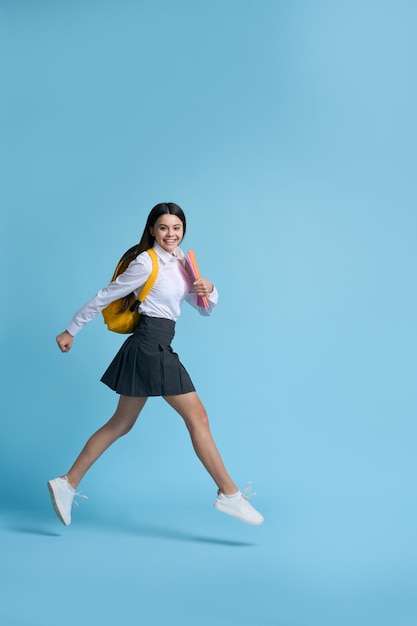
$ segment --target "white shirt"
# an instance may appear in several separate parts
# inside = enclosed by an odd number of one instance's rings
[[[178,246],[175,251],[175,256],[166,251],[155,242],[154,249],[158,256],[159,266],[158,275],[154,285],[145,300],[139,307],[139,312],[147,316],[165,318],[176,321],[180,315],[180,307],[184,299],[197,309],[204,316],[211,315],[218,298],[216,287],[208,296],[209,308],[197,307],[197,295],[193,289],[193,281],[185,267],[184,253]],[[110,303],[127,295],[132,292],[137,296],[145,283],[152,269],[152,262],[148,252],[143,252],[130,263],[127,269],[105,288],[100,290],[97,294],[76,312],[66,329],[73,337],[91,320]]]

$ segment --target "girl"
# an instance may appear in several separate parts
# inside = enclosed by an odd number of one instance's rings
[[[55,513],[65,526],[71,523],[71,509],[78,484],[91,466],[113,442],[130,431],[149,397],[162,396],[182,417],[189,432],[196,454],[218,487],[214,508],[248,523],[258,525],[263,522],[263,516],[252,507],[244,493],[239,490],[227,472],[211,434],[207,415],[187,372],[170,346],[174,333],[175,323],[180,314],[180,306],[185,299],[204,315],[210,315],[217,301],[217,290],[211,282],[202,277],[193,283],[185,267],[184,254],[179,245],[186,233],[186,220],[182,209],[174,203],[160,203],[150,211],[137,251],[137,255],[124,272],[76,312],[66,330],[57,336],[56,340],[61,352],[68,352],[72,346],[74,336],[92,319],[110,303],[133,293],[137,296],[151,272],[151,259],[146,250],[152,248],[157,253],[159,267],[157,279],[148,296],[139,306],[141,316],[139,326],[125,342],[101,379],[107,385],[120,395],[116,411],[109,421],[91,436],[67,474],[47,482]],[[206,296],[209,308],[198,307],[197,296]]]

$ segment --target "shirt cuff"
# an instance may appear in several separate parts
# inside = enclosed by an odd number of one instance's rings
[[[73,321],[71,321],[66,328],[67,332],[73,336],[74,338],[81,329],[81,327],[77,326]]]
[[[213,304],[217,304],[218,300],[218,292],[214,284],[212,282],[213,286],[213,290],[212,292],[208,294],[208,301]]]

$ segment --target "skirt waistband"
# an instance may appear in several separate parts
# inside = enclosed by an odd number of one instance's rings
[[[135,332],[139,332],[145,330],[160,332],[164,333],[173,334],[175,330],[175,321],[167,318],[162,318],[152,317],[141,314],[138,327],[135,330]]]

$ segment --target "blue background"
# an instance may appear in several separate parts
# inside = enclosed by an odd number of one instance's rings
[[[3,363],[3,425],[0,443],[1,561],[1,623],[7,626],[166,624],[234,626],[415,626],[417,618],[416,581],[416,287],[416,1],[258,0],[98,0],[47,1],[1,0],[2,267],[1,356]],[[116,397],[98,381],[122,341],[97,319],[80,333],[69,355],[59,353],[54,340],[77,308],[107,282],[122,251],[137,242],[151,206],[162,201],[175,201],[184,208],[190,225],[183,247],[195,249],[202,273],[218,285],[220,301],[214,316],[205,320],[184,306],[174,345],[191,374],[210,416],[213,432],[230,473],[240,485],[253,479],[258,493],[254,503],[267,519],[260,529],[247,526],[213,511],[214,486],[194,455],[183,423],[161,399],[150,400],[133,432],[110,448],[81,483],[90,500],[74,511],[72,526],[65,530],[52,514],[45,481],[67,470],[88,436],[113,414]]]

